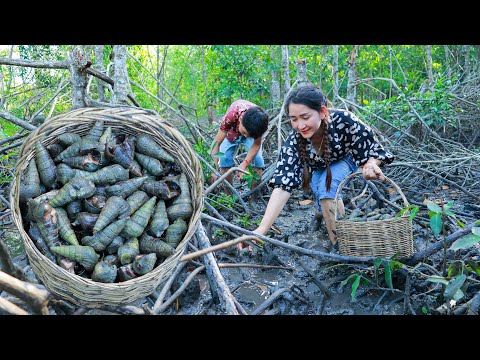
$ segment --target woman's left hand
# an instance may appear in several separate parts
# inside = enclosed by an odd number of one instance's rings
[[[370,161],[366,163],[365,163],[363,167],[362,168],[362,172],[365,179],[368,180],[380,179],[382,181],[386,180],[384,175],[381,169],[380,168],[376,163]]]

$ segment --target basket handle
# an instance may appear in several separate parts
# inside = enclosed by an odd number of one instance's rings
[[[334,203],[334,210],[335,222],[337,219],[338,208],[337,203],[338,197],[343,187],[347,180],[357,175],[362,175],[362,171],[358,171],[356,172],[351,174],[344,179],[342,180],[337,189],[337,190]],[[400,195],[401,196],[404,203],[405,207],[408,207],[409,205],[408,201],[399,186],[392,180],[386,176],[384,175],[385,179],[391,183]]]

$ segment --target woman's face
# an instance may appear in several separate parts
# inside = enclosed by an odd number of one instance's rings
[[[320,112],[310,108],[307,106],[302,104],[298,104],[291,103],[289,106],[289,117],[292,127],[301,134],[304,138],[309,139],[316,133],[319,128],[321,124],[322,119],[324,119],[326,115],[326,107],[322,105],[322,111]]]

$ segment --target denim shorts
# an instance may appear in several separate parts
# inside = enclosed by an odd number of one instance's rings
[[[241,144],[243,144],[247,152],[248,152],[254,142],[254,138],[248,137],[240,136],[231,143],[226,137],[220,145],[219,151],[225,154],[219,158],[219,168],[228,168],[236,166],[233,157],[235,153],[237,147]],[[264,160],[262,154],[262,146],[261,146],[255,157],[251,163],[252,167],[259,168],[265,168]]]
[[[318,210],[321,211],[320,200],[327,199],[335,199],[336,193],[339,185],[341,181],[354,172],[359,170],[353,159],[351,154],[348,154],[347,156],[330,164],[330,167],[332,175],[332,180],[330,189],[327,193],[325,181],[327,173],[326,168],[320,168],[313,172],[311,179],[311,188],[316,197]],[[338,197],[341,198],[341,193]],[[348,182],[344,185],[348,185]]]

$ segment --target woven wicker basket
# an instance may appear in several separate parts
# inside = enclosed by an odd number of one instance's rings
[[[361,175],[363,172],[356,172],[345,178],[339,185],[335,198],[334,209],[336,229],[336,238],[339,244],[339,251],[342,255],[366,257],[372,256],[389,257],[396,254],[398,258],[409,258],[413,253],[413,238],[412,225],[407,215],[381,220],[375,220],[367,222],[354,222],[346,220],[338,220],[337,201],[342,188],[349,179],[357,175]],[[392,180],[385,176],[386,180],[390,182],[401,196],[406,208],[409,205],[407,199],[399,187]]]
[[[78,305],[95,308],[107,305],[114,306],[124,305],[150,294],[169,277],[183,253],[188,241],[196,230],[203,206],[203,175],[201,166],[190,144],[177,129],[153,113],[143,109],[128,107],[104,107],[102,108],[82,108],[65,113],[52,118],[39,127],[27,137],[20,151],[10,195],[11,208],[13,219],[19,230],[24,243],[27,256],[34,271],[49,291]],[[171,154],[188,179],[192,200],[193,212],[188,224],[187,233],[177,247],[175,253],[147,274],[124,282],[114,283],[100,283],[68,272],[52,262],[40,252],[25,231],[19,207],[19,192],[20,178],[35,153],[35,142],[40,141],[46,146],[52,143],[57,136],[67,131],[84,136],[97,120],[104,120],[104,124],[132,135],[143,133],[149,134],[167,151]]]

